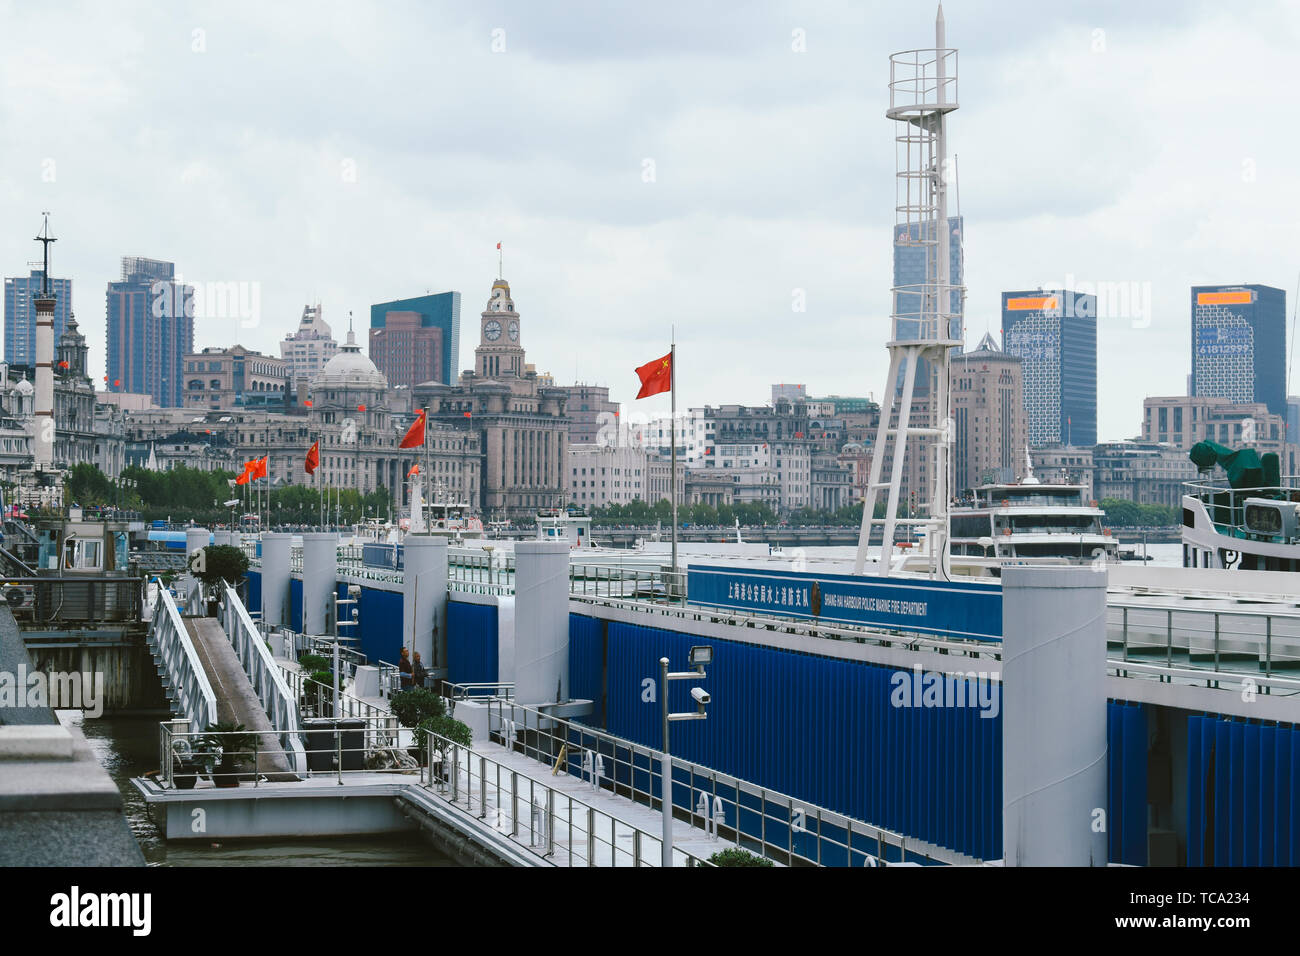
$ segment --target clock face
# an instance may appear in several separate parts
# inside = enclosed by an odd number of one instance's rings
[[[519,335],[519,326],[517,322],[511,322],[508,330],[511,341],[518,341]]]
[[[502,324],[498,321],[494,319],[488,322],[484,327],[485,337],[490,341],[496,342],[501,337],[502,331]]]

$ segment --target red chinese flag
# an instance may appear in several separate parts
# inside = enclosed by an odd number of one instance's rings
[[[362,412],[366,411],[366,405],[362,404],[357,405],[358,411]]]
[[[425,443],[425,413],[423,409],[418,412],[416,420],[408,430],[399,444],[399,448],[411,448],[421,446]]]
[[[267,477],[268,473],[267,464],[267,460],[268,456],[264,456],[260,459],[256,459],[253,464],[253,469],[250,477],[254,479]]]
[[[121,381],[121,379],[114,380],[114,387],[120,387],[121,385]]]
[[[70,367],[68,362],[65,360],[63,360],[58,363],[60,369],[67,369]]]
[[[311,446],[305,458],[304,467],[305,471],[308,475],[312,475],[319,466],[319,440]]]
[[[305,400],[304,401],[304,405],[307,407],[312,407],[313,402],[309,399]]]
[[[409,469],[407,475],[407,479],[419,473],[419,466],[417,462]]]
[[[639,399],[668,391],[672,388],[672,353],[638,367],[636,371],[641,381],[641,388],[635,398]]]
[[[470,411],[466,411],[465,413],[464,411],[464,417],[472,417],[472,413]]]
[[[502,242],[498,242],[495,247],[499,250],[501,250],[502,246]]]
[[[253,471],[254,461],[246,461],[244,467],[244,471],[236,480],[236,484],[247,484]]]

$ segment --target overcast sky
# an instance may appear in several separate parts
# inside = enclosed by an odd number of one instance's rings
[[[561,382],[608,383],[617,401],[635,396],[634,367],[664,352],[676,324],[680,405],[767,402],[770,382],[805,382],[812,394],[881,394],[887,363],[895,129],[885,118],[890,53],[934,44],[932,3],[810,2],[123,3],[0,3],[0,270],[24,275],[44,208],[53,212],[55,274],[74,279],[74,308],[91,345],[95,381],[104,369],[104,285],[117,277],[123,254],[172,260],[187,282],[257,284],[260,317],[198,320],[196,346],[241,344],[275,354],[308,301],[319,301],[341,341],[350,309],[363,339],[370,303],[450,288],[463,293],[461,369],[470,365],[501,242],[529,360]],[[1189,365],[1189,285],[1252,281],[1286,288],[1290,312],[1300,270],[1300,139],[1293,106],[1300,3],[947,2],[948,45],[960,49],[960,107],[949,122],[965,228],[968,342],[999,328],[1000,291],[1091,281],[1150,295],[1152,311],[1099,321],[1099,438],[1133,437],[1145,395],[1184,393]],[[637,403],[645,410],[667,409],[667,395]]]

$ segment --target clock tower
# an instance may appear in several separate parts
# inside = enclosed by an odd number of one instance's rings
[[[508,283],[502,277],[493,282],[491,294],[485,310],[481,314],[481,330],[480,343],[476,350],[475,372],[480,378],[493,379],[523,376],[525,354],[520,342],[519,314],[515,309]]]

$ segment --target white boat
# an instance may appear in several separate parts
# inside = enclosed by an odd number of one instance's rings
[[[1182,501],[1183,567],[1300,572],[1300,476],[1283,476],[1276,485],[1233,489],[1227,479],[1205,479],[1187,484]]]
[[[1030,470],[1022,482],[986,484],[976,489],[973,502],[951,508],[949,518],[950,567],[955,574],[980,577],[1000,576],[1002,568],[1010,566],[1071,565],[1118,562],[1118,542],[1104,525],[1105,512],[1087,498],[1086,485],[1040,482]],[[924,538],[893,565],[899,570],[928,572],[934,562]]]

